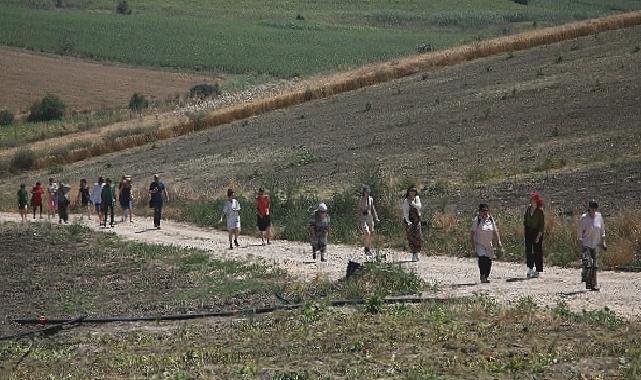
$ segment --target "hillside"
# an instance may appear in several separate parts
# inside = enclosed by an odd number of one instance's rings
[[[143,179],[159,171],[171,186],[198,190],[224,187],[231,178],[249,186],[258,186],[268,178],[305,185],[323,193],[355,181],[355,175],[365,166],[379,165],[393,176],[439,187],[435,197],[444,197],[446,203],[462,206],[474,204],[481,197],[512,205],[522,204],[522,195],[537,188],[554,204],[564,209],[579,207],[587,197],[600,198],[603,204],[615,208],[637,203],[641,187],[640,138],[638,129],[640,88],[639,43],[641,28],[636,27],[459,65],[274,112],[198,133],[70,165],[63,172],[62,179],[75,181],[80,177],[93,177],[100,173],[115,176],[125,172]],[[6,179],[1,186],[5,193],[21,181],[33,182],[34,175]]]

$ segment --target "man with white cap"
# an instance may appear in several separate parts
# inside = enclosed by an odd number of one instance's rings
[[[313,249],[313,258],[315,261],[317,251],[320,251],[321,255],[321,261],[326,261],[325,254],[327,246],[330,227],[330,217],[328,213],[328,206],[324,203],[320,203],[317,208],[312,214],[309,220],[310,241]]]

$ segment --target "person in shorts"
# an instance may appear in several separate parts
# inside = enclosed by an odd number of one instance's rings
[[[31,190],[31,204],[33,212],[33,219],[36,220],[36,212],[39,207],[40,213],[40,219],[43,219],[42,213],[43,211],[43,196],[45,192],[42,187],[40,182],[36,182],[35,186]]]
[[[220,219],[220,223],[225,217],[228,232],[229,242],[229,249],[232,250],[234,245],[239,248],[238,238],[241,228],[240,212],[241,208],[240,204],[236,198],[234,190],[230,188],[227,191],[227,196],[228,198],[223,207],[223,214]],[[233,240],[233,246],[232,243],[232,238]]]
[[[53,178],[48,178],[48,184],[47,191],[48,197],[47,201],[48,215],[49,219],[53,218],[57,211],[58,199],[57,201],[58,185]]]
[[[26,185],[25,184],[21,184],[19,189],[17,192],[17,200],[19,213],[21,217],[21,222],[25,222],[27,218],[28,200],[28,193],[26,189]]]
[[[97,182],[92,185],[90,196],[90,202],[94,205],[94,210],[98,217],[98,221],[99,225],[102,225],[103,212],[102,211],[102,188],[104,185],[104,180],[102,176],[97,178]]]
[[[80,182],[78,192],[76,199],[76,204],[80,204],[80,214],[81,212],[80,220],[83,220],[85,212],[89,220],[91,220],[90,213],[91,215],[90,200],[90,189],[88,185],[87,180],[83,178]]]
[[[600,253],[600,249],[607,250],[607,245],[605,241],[605,224],[601,213],[597,211],[599,207],[596,201],[592,200],[588,203],[588,212],[582,215],[577,228],[577,237],[581,251],[582,257],[582,271],[581,275],[582,281],[586,283],[586,289],[593,291],[598,291],[597,278],[597,272]]]
[[[271,238],[271,230],[270,207],[270,198],[265,192],[263,188],[259,188],[258,194],[256,198],[257,226],[257,227],[261,234],[262,246],[271,244],[270,240]]]
[[[330,216],[328,213],[328,206],[324,203],[320,203],[317,209],[313,211],[308,223],[310,236],[310,242],[312,246],[312,258],[316,261],[317,252],[320,252],[322,262],[326,262],[326,252],[330,230]]]

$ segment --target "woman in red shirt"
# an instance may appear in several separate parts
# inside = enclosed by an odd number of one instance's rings
[[[270,210],[270,201],[269,196],[265,194],[264,188],[259,188],[258,195],[256,198],[257,226],[261,234],[262,245],[265,245],[265,239],[267,245],[271,244],[270,240],[271,238],[271,229]]]
[[[33,211],[33,219],[36,219],[36,210],[39,206],[40,210],[40,219],[43,219],[42,213],[43,207],[42,201],[42,197],[44,193],[44,189],[42,187],[40,182],[36,182],[35,186],[30,190],[31,196],[31,204]]]

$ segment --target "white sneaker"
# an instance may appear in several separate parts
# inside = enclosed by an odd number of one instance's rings
[[[535,273],[533,269],[532,268],[528,268],[527,277],[528,279],[533,277],[533,273]]]
[[[419,261],[419,257],[418,253],[413,253],[412,257],[412,261],[414,262],[418,262]]]
[[[539,272],[535,271],[533,271],[532,274],[532,278],[539,278]]]

